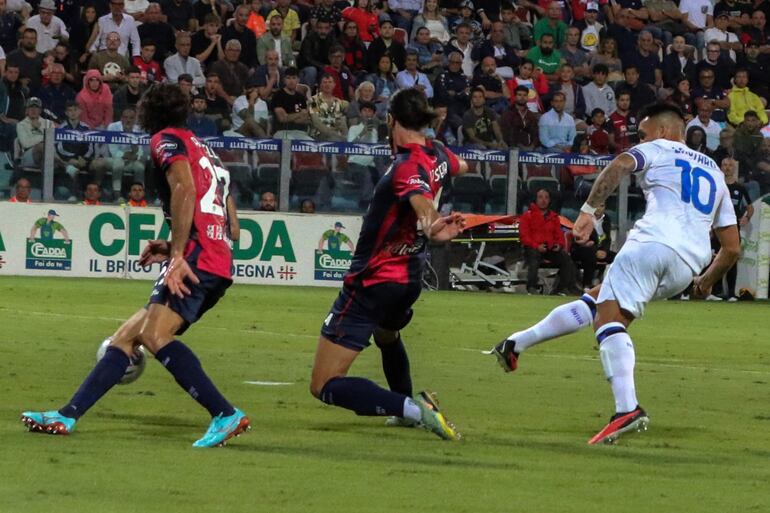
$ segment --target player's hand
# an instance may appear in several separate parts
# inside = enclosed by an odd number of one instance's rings
[[[170,252],[170,246],[167,240],[150,240],[140,256],[139,265],[144,267],[156,263],[163,262],[167,259]]]
[[[447,216],[440,217],[434,221],[430,227],[429,234],[429,239],[433,241],[449,241],[461,233],[465,228],[465,219],[461,213],[453,213]]]
[[[744,226],[748,224],[749,222],[749,218],[745,215],[739,219],[739,226]]]
[[[691,296],[696,299],[704,299],[710,295],[712,290],[712,286],[710,285],[706,286],[703,281],[703,276],[699,276],[694,279],[693,288]]]
[[[573,234],[577,243],[583,245],[589,240],[594,228],[594,217],[582,211],[574,224],[573,230]]]
[[[185,282],[187,280],[194,284],[199,283],[199,279],[193,272],[186,260],[181,256],[176,256],[171,258],[166,274],[165,279],[166,284],[170,292],[180,298],[184,298],[185,295],[190,295],[191,291]]]

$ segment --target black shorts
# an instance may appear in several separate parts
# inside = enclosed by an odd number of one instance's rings
[[[170,292],[164,280],[167,269],[167,262],[163,264],[160,275],[154,285],[148,304],[163,304],[182,317],[184,322],[176,334],[179,335],[185,332],[189,326],[197,321],[223,297],[227,289],[233,281],[198,269],[197,262],[198,251],[194,251],[186,260],[199,280],[199,284],[193,284],[188,280],[184,281],[191,293],[182,298],[175,295]]]
[[[344,286],[322,326],[321,334],[330,341],[352,350],[360,351],[371,345],[369,340],[377,327],[392,331],[398,331],[407,326],[413,315],[412,305],[419,297],[421,290],[421,284],[409,284],[383,283],[367,287]]]

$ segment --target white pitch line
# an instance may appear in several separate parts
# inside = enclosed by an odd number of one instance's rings
[[[0,307],[0,314],[5,312],[28,315],[47,316],[54,316],[74,319],[107,321],[114,322],[124,322],[127,318],[120,318],[97,316],[83,315],[55,312],[46,312],[22,310]],[[237,329],[222,327],[201,325],[196,327],[200,329],[204,329],[220,331],[227,331],[251,334],[257,334],[275,336],[286,336],[308,338],[316,339],[317,335],[300,334],[251,329]]]
[[[289,382],[285,382],[263,381],[245,381],[242,383],[246,384],[262,386],[285,386],[292,385],[295,383]]]
[[[654,366],[681,369],[703,371],[711,371],[732,373],[736,372],[740,373],[762,375],[770,375],[770,371],[739,369],[728,369],[724,368],[676,364],[670,363],[665,363],[658,361],[645,361],[637,358],[635,363],[647,366]],[[568,360],[583,361],[599,361],[599,357],[569,355],[565,354],[536,354],[537,357]],[[459,348],[459,350],[487,355],[488,353],[482,350],[469,348]]]

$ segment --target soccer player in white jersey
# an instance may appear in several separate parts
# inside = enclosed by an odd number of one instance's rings
[[[704,298],[737,259],[740,251],[739,236],[729,192],[718,166],[713,160],[684,145],[684,117],[678,107],[656,103],[642,113],[639,131],[642,143],[616,157],[600,174],[574,226],[574,235],[578,242],[587,241],[593,229],[595,211],[617,187],[623,176],[634,174],[647,202],[645,214],[629,233],[626,242],[608,270],[602,283],[577,300],[554,309],[542,320],[528,329],[514,333],[490,350],[507,373],[516,370],[520,353],[534,345],[578,330],[593,324],[599,347],[600,359],[614,396],[616,411],[607,425],[587,443],[613,443],[622,434],[646,429],[650,419],[637,401],[633,374],[635,362],[634,346],[627,330],[632,321],[642,315],[646,304],[653,299],[675,296],[694,281],[694,295]],[[722,247],[712,262],[710,232],[713,229]],[[698,276],[707,265],[706,273]]]

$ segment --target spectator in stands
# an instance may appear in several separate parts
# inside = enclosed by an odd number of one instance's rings
[[[314,214],[316,210],[315,207],[315,203],[310,199],[306,199],[302,201],[300,208],[300,213],[310,214]]]
[[[605,264],[613,263],[615,253],[611,250],[611,222],[608,215],[606,217],[603,205],[598,208],[594,215],[594,229],[588,241],[582,245],[578,243],[573,244],[571,254],[573,261],[580,263],[583,270],[582,280],[582,284],[584,291],[592,288],[596,275],[598,263]]]
[[[254,76],[248,78],[245,89],[245,93],[237,97],[233,103],[232,116],[232,129],[245,137],[263,138],[267,137],[268,106],[259,96],[259,88]]]
[[[695,63],[692,56],[692,47],[688,47],[683,36],[679,35],[673,37],[673,42],[671,46],[671,53],[664,56],[663,63],[663,83],[666,88],[674,89],[680,77],[684,76],[693,84],[695,80]]]
[[[101,184],[94,182],[89,182],[84,189],[84,199],[81,204],[89,206],[97,206],[102,204],[100,200],[102,195]]]
[[[763,125],[756,111],[748,111],[744,113],[743,123],[742,121],[735,130],[733,139],[734,157],[740,164],[739,171],[744,177],[755,169],[755,165],[758,160],[758,152],[763,140],[762,134],[760,130]]]
[[[684,35],[688,33],[688,29],[683,23],[685,16],[679,9],[676,3],[672,0],[647,0],[644,4],[649,15],[649,24],[645,26],[646,30],[650,31],[655,39],[661,41],[665,50],[672,43],[673,37],[680,36],[684,39]]]
[[[156,46],[154,41],[148,39],[142,41],[142,47],[139,56],[133,57],[132,61],[133,65],[140,70],[142,84],[151,84],[163,81],[163,73],[159,62],[154,58],[156,50]]]
[[[706,42],[716,41],[719,42],[722,52],[727,54],[734,63],[737,59],[736,52],[743,52],[744,46],[736,34],[728,31],[729,21],[729,14],[723,11],[715,16],[715,26],[708,28],[705,32],[704,38]]]
[[[393,73],[391,72],[393,63],[391,57],[386,53],[381,56],[380,59],[377,72],[367,76],[367,80],[373,83],[375,87],[375,103],[377,104],[378,114],[383,115],[387,112],[390,98],[398,89]]]
[[[350,103],[346,112],[347,124],[351,126],[358,123],[360,120],[360,103],[367,102],[375,103],[375,87],[373,83],[365,80],[358,85],[354,94],[354,99]],[[377,111],[377,116],[383,121],[386,113],[383,110],[382,114]]]
[[[199,93],[193,96],[192,107],[187,123],[187,127],[197,136],[203,138],[217,136],[218,132],[216,125],[206,114],[207,105],[206,97],[203,93]]]
[[[90,170],[92,179],[100,183],[105,173],[108,169],[108,163],[102,158],[95,158],[95,148],[93,144],[85,142],[67,141],[56,142],[54,186],[58,188],[62,186],[71,191],[69,201],[75,201],[75,192],[80,190],[77,173],[86,173]],[[81,110],[77,102],[72,101],[67,103],[65,111],[65,118],[61,128],[72,130],[86,131],[91,129],[80,120]]]
[[[497,73],[495,61],[493,57],[485,57],[482,61],[471,83],[472,87],[481,87],[483,88],[486,101],[486,105],[499,115],[508,110],[511,96],[510,91],[504,79]]]
[[[65,42],[58,42],[54,50],[55,64],[60,64],[63,68],[64,77],[63,79],[64,83],[74,88],[79,87],[80,83],[80,70],[75,56],[71,54],[69,44]]]
[[[100,73],[94,69],[87,71],[83,78],[83,87],[75,98],[80,106],[81,114],[80,120],[93,129],[98,130],[104,130],[112,121],[112,94],[108,85],[102,82],[102,78]]]
[[[576,289],[574,264],[565,250],[565,239],[558,214],[550,209],[551,199],[549,191],[545,189],[539,189],[536,193],[536,198],[527,211],[519,217],[519,231],[527,268],[527,291],[531,294],[538,294],[538,271],[544,260],[551,262],[559,268],[559,283],[555,293],[560,294],[572,292]]]
[[[737,163],[731,158],[727,157],[720,162],[720,169],[724,172],[726,182],[730,195],[739,227],[746,226],[755,212],[747,190],[742,183],[738,183]],[[726,273],[727,290],[722,294],[721,280],[713,293],[731,302],[738,300],[735,293],[737,274],[737,261]]]
[[[135,56],[139,55],[141,45],[136,23],[132,17],[124,15],[123,11],[125,3],[124,0],[110,0],[110,14],[99,17],[96,28],[97,33],[94,41],[90,49],[91,53],[95,53],[100,50],[107,49],[107,38],[114,32],[119,33],[120,43],[117,50],[121,55],[129,57],[129,42],[131,47],[131,56]]]
[[[356,22],[359,28],[359,36],[364,43],[371,43],[379,34],[378,17],[374,10],[374,0],[355,0],[354,6],[348,7],[341,12],[344,19]]]
[[[142,83],[142,78],[140,70],[136,66],[132,66],[127,69],[126,77],[126,83],[118,89],[113,96],[113,115],[118,118],[121,117],[123,109],[129,106],[136,107],[138,104],[146,88]]]
[[[86,5],[82,7],[82,12],[79,17],[69,26],[70,36],[69,43],[73,55],[81,65],[85,65],[90,57],[90,50],[88,43],[91,35],[94,31],[97,24],[98,18],[97,11],[93,5]]]
[[[721,0],[715,3],[713,15],[715,19],[720,13],[727,13],[730,20],[728,25],[732,30],[741,31],[744,26],[750,25],[750,17],[753,6],[753,2],[740,2],[736,0]]]
[[[609,71],[608,78],[608,82],[617,82],[624,79],[623,70],[624,70],[623,63],[619,57],[617,44],[616,40],[610,37],[603,37],[598,46],[598,50],[592,54],[588,62],[591,69],[598,64],[603,64],[607,66]]]
[[[19,30],[23,25],[22,19],[14,12],[7,9],[6,0],[0,0],[0,46],[9,52],[17,47],[17,39]]]
[[[711,152],[716,151],[719,145],[719,139],[722,128],[719,123],[712,120],[712,114],[713,110],[710,103],[703,101],[697,109],[697,116],[692,119],[686,126],[688,130],[692,127],[698,127],[702,129],[706,135],[706,145]]]
[[[168,23],[163,21],[160,5],[156,1],[148,4],[144,13],[144,18],[142,23],[138,28],[139,37],[141,41],[151,40],[156,43],[156,57],[159,62],[164,61],[169,55],[176,42],[174,28]]]
[[[282,84],[282,77],[281,69],[279,65],[279,53],[274,49],[268,49],[264,58],[265,64],[258,67],[252,76],[258,88],[260,97],[268,103],[275,91],[279,90]]]
[[[190,56],[191,48],[191,39],[188,33],[179,32],[176,37],[176,46],[177,52],[164,60],[164,72],[167,82],[173,83],[177,82],[181,74],[189,74],[192,78],[192,83],[194,87],[203,87],[205,84],[205,77],[202,70],[200,62],[194,57]]]
[[[758,95],[750,91],[748,85],[749,79],[748,70],[741,69],[735,72],[734,82],[734,86],[727,95],[730,102],[730,108],[728,112],[728,119],[731,124],[736,125],[742,121],[745,113],[749,111],[754,111],[758,116],[763,126],[768,124],[768,117],[765,111],[765,106]]]
[[[547,95],[550,86],[546,77],[539,68],[535,69],[533,63],[525,58],[519,68],[519,74],[513,80],[509,81],[509,90],[513,90],[521,84],[529,89],[529,106],[530,110],[536,113],[541,113],[545,109],[541,100],[541,95]]]
[[[463,24],[467,25],[469,29],[469,42],[474,47],[478,45],[483,39],[483,31],[482,26],[476,19],[476,15],[473,2],[470,0],[463,0],[460,4],[460,18],[453,22],[455,33],[458,27]]]
[[[148,205],[145,196],[145,188],[143,183],[139,181],[134,181],[130,186],[127,204],[132,207],[139,208],[147,207]]]
[[[603,64],[596,64],[592,70],[593,81],[582,87],[583,94],[585,101],[585,108],[586,112],[593,112],[596,108],[600,109],[605,113],[610,113],[616,110],[616,105],[615,92],[607,82],[609,70],[607,66]]]
[[[43,103],[43,107],[48,111],[54,114],[57,120],[63,120],[65,116],[65,109],[67,103],[75,100],[76,94],[74,90],[68,84],[64,83],[64,67],[60,64],[54,64],[51,68],[49,79],[49,83],[40,89],[39,97]]]
[[[503,114],[500,124],[501,124],[502,139],[510,148],[517,148],[527,151],[533,151],[540,145],[539,139],[538,116],[528,108],[529,94],[529,89],[524,86],[517,86],[514,92],[514,104],[513,108]]]
[[[56,6],[53,0],[42,0],[38,6],[38,14],[29,18],[26,22],[26,28],[35,29],[37,36],[37,41],[36,50],[40,53],[45,53],[55,48],[57,41],[61,40],[66,42],[69,38],[69,33],[63,20],[53,14],[56,10]]]
[[[625,80],[618,85],[616,89],[616,96],[624,92],[629,93],[631,99],[630,112],[635,118],[638,112],[645,106],[655,102],[657,98],[655,91],[653,87],[640,81],[640,74],[636,64],[630,64],[626,66],[624,73]]]
[[[445,48],[445,54],[449,54],[455,51],[459,52],[463,57],[462,71],[467,77],[472,77],[475,67],[475,63],[472,57],[473,47],[470,41],[472,32],[471,26],[464,22],[457,25],[455,29],[455,36]]]
[[[34,29],[27,28],[23,32],[18,48],[8,53],[6,66],[14,65],[19,68],[21,80],[28,88],[32,94],[36,94],[40,89],[42,77],[41,73],[43,66],[43,54],[36,51],[37,39],[37,35]]]
[[[240,43],[240,47],[239,61],[249,69],[254,67],[257,62],[256,54],[257,40],[255,34],[246,26],[250,12],[250,7],[247,5],[239,5],[235,11],[233,22],[222,30],[222,35],[221,40],[225,47],[225,58],[227,58],[227,43],[232,40],[236,40]],[[220,75],[220,79],[223,79],[221,70],[216,70]]]
[[[498,114],[492,109],[487,106],[485,96],[484,87],[472,87],[471,94],[471,108],[467,111],[463,117],[463,132],[465,136],[465,145],[472,146],[484,149],[501,149],[506,148],[498,120]]]
[[[312,127],[310,135],[319,140],[345,141],[348,129],[345,116],[345,112],[347,108],[347,102],[334,96],[335,81],[333,76],[324,73],[320,80],[319,92],[311,98],[308,104]]]
[[[610,134],[612,128],[607,121],[605,112],[600,108],[594,108],[591,112],[589,123],[584,134],[588,137],[589,148],[592,153],[600,155],[607,155],[611,153],[610,143],[611,141]]]
[[[485,58],[490,57],[494,59],[496,68],[499,75],[505,79],[510,79],[514,77],[514,69],[520,64],[520,60],[514,48],[505,43],[504,26],[502,22],[496,21],[492,25],[488,39],[479,47],[475,59],[482,62]]]
[[[541,18],[534,26],[534,38],[539,42],[544,34],[548,34],[552,36],[556,47],[561,47],[566,39],[567,26],[562,20],[562,10],[560,2],[552,2],[548,4],[546,12],[546,17]]]
[[[206,114],[217,126],[219,134],[230,128],[231,124],[230,115],[235,98],[227,94],[222,87],[218,75],[212,72],[208,74],[203,92],[207,103]]]
[[[124,8],[124,13],[134,18],[134,20],[140,24],[146,21],[145,12],[149,4],[148,0],[125,0],[126,4]]]
[[[306,96],[297,90],[299,83],[297,68],[289,67],[284,73],[284,82],[283,87],[274,93],[272,98],[271,107],[275,117],[275,138],[302,139],[310,139],[308,132],[310,125],[310,118]]]
[[[280,14],[274,11],[268,21],[269,31],[263,34],[258,41],[257,46],[257,55],[259,64],[266,65],[266,54],[268,50],[273,50],[277,53],[278,59],[277,63],[279,67],[283,68],[295,65],[292,49],[292,39],[283,33],[284,19]]]
[[[448,59],[447,69],[439,75],[434,84],[434,94],[435,100],[444,104],[447,108],[447,121],[452,130],[455,134],[462,123],[462,118],[469,106],[470,79],[462,72],[463,56],[459,51],[453,51],[448,54]]]
[[[14,194],[9,200],[9,202],[14,203],[24,203],[28,204],[33,202],[30,197],[31,189],[31,183],[28,179],[24,178],[19,178],[15,184],[14,190]]]
[[[568,27],[566,34],[566,38],[564,43],[560,50],[561,55],[563,60],[572,66],[574,75],[579,78],[581,82],[590,77],[592,68],[588,63],[590,57],[587,51],[580,46],[580,30],[576,27]]]
[[[503,24],[504,35],[504,39],[507,45],[508,45],[518,52],[525,48],[531,46],[532,35],[531,26],[521,20],[516,16],[514,6],[510,3],[504,2],[501,8],[501,20]]]
[[[710,68],[705,68],[698,71],[699,85],[693,89],[693,97],[695,103],[698,107],[705,102],[710,104],[713,110],[712,119],[718,122],[725,122],[727,119],[726,111],[730,106],[730,101],[721,88],[715,85],[715,71]]]
[[[249,77],[249,68],[240,60],[241,50],[241,43],[237,40],[231,38],[225,45],[224,59],[216,61],[209,72],[217,75],[223,91],[228,95],[228,103],[232,104],[236,97],[242,95],[244,87]]]
[[[755,9],[751,15],[749,26],[744,27],[742,36],[742,40],[746,43],[750,41],[756,42],[767,51],[770,38],[766,24],[767,13],[759,9]],[[770,5],[765,1],[765,6]]]
[[[316,28],[305,37],[301,44],[298,62],[300,69],[300,74],[299,78],[301,83],[311,88],[315,87],[318,81],[319,74],[323,68],[329,64],[329,52],[335,43],[335,40],[331,33],[332,29],[329,20],[321,18],[316,21]]]
[[[360,155],[348,156],[346,178],[356,185],[359,207],[364,208],[370,203],[375,184],[380,178],[373,156]],[[360,117],[359,123],[350,127],[347,136],[347,141],[353,143],[376,143],[380,141],[380,135],[385,127],[376,117],[376,106],[371,102],[362,102],[359,107]]]
[[[399,89],[413,88],[418,89],[424,93],[428,99],[433,98],[434,93],[433,88],[426,74],[418,71],[418,53],[410,48],[407,53],[405,69],[396,75],[396,84]]]
[[[15,64],[9,64],[6,68],[0,89],[0,94],[4,89],[6,96],[6,101],[0,104],[0,151],[8,152],[12,151],[12,142],[16,137],[16,124],[25,117],[26,103],[30,92],[21,83],[19,79],[19,67]]]
[[[706,70],[711,71],[716,79],[713,83],[715,84],[717,88],[723,90],[730,89],[731,85],[731,80],[735,73],[735,63],[728,57],[722,55],[720,44],[717,42],[709,42],[706,47],[706,57],[697,63],[696,67],[696,71],[699,75]]]
[[[274,193],[268,191],[261,194],[260,201],[258,211],[275,212],[277,207],[277,203],[276,198]]]
[[[329,58],[330,64],[324,67],[323,73],[331,75],[335,81],[335,88],[333,94],[339,98],[348,101],[354,93],[353,84],[353,76],[349,69],[344,65],[345,51],[343,47],[339,45],[335,45],[330,49]]]
[[[538,45],[528,51],[527,58],[533,62],[535,69],[539,68],[546,77],[549,83],[558,79],[557,71],[561,63],[561,55],[559,51],[554,49],[554,37],[550,34],[544,33],[538,41]]]
[[[26,107],[26,117],[16,125],[16,134],[22,153],[21,163],[23,167],[35,167],[40,168],[43,162],[44,142],[44,133],[46,129],[55,127],[50,120],[41,117],[43,106],[41,100],[36,97],[32,97],[27,100]]]
[[[449,42],[450,38],[449,26],[447,20],[441,13],[438,0],[424,0],[422,3],[422,10],[414,17],[410,34],[410,40],[414,41],[417,29],[421,27],[426,27],[430,32],[430,39],[443,45]]]
[[[340,43],[345,50],[344,63],[357,80],[366,75],[367,65],[367,50],[363,43],[358,36],[358,27],[356,23],[348,20],[344,25],[343,35],[340,39]]]
[[[622,10],[615,15],[614,21],[609,22],[606,31],[602,31],[601,36],[602,41],[607,38],[609,38],[616,42],[618,55],[624,56],[634,50],[638,40],[638,33],[630,28],[631,18],[626,10]]]
[[[735,129],[729,125],[727,127],[721,130],[719,137],[719,145],[714,152],[714,158],[715,162],[722,162],[723,159],[728,157],[733,158],[735,157],[734,144],[734,135]],[[745,171],[742,177],[746,175]]]
[[[679,9],[683,15],[682,21],[689,31],[690,39],[689,43],[694,46],[700,51],[704,48],[706,41],[704,36],[706,29],[713,26],[713,4],[711,0],[681,0]]]
[[[704,130],[698,126],[692,126],[686,130],[685,143],[691,149],[711,157],[712,155],[706,144],[706,135]]]
[[[418,14],[423,6],[421,0],[388,0],[388,7],[387,12],[396,27],[404,30],[407,34],[411,34],[414,19]]]
[[[394,33],[394,27],[393,22],[388,18],[380,20],[380,25],[379,36],[373,40],[367,49],[367,70],[371,73],[377,72],[380,59],[385,52],[389,54],[395,67],[391,72],[395,72],[404,68],[406,53],[404,44],[393,39]]]
[[[315,31],[317,21],[321,19],[327,20],[331,25],[333,27],[337,27],[342,21],[342,10],[335,0],[319,0],[310,12],[310,29]]]
[[[136,144],[132,145],[122,144],[109,144],[110,161],[109,161],[112,178],[112,191],[115,199],[122,195],[123,177],[128,174],[132,175],[135,181],[144,181],[145,167],[143,146]],[[108,125],[107,130],[117,132],[140,133],[141,129],[136,123],[136,109],[132,107],[126,107],[122,112],[120,120]]]
[[[575,118],[578,128],[579,126],[582,130],[585,126],[584,120],[586,112],[586,103],[582,87],[573,80],[574,75],[573,66],[567,62],[564,62],[559,71],[559,80],[549,85],[549,96],[558,91],[564,93],[565,97],[565,111]]]
[[[113,93],[125,81],[126,77],[125,72],[130,66],[129,60],[124,54],[119,51],[121,41],[119,32],[111,32],[105,39],[106,48],[93,54],[89,62],[89,70],[96,70],[100,73],[103,82],[107,83]]]
[[[751,41],[746,45],[745,52],[740,53],[739,67],[747,70],[749,74],[749,82],[753,91],[767,102],[770,101],[770,84],[767,78],[770,74],[770,54],[766,53],[762,54],[759,45],[756,41]]]
[[[613,147],[616,154],[622,153],[634,145],[638,143],[638,127],[636,118],[632,114],[630,110],[631,102],[630,92],[624,91],[617,96],[616,103],[616,110],[610,114],[609,121],[611,125],[610,138],[610,146]]]
[[[166,17],[166,21],[173,27],[175,31],[195,31],[197,22],[194,15],[192,4],[190,0],[161,0],[161,6],[163,14]]]
[[[222,19],[228,18],[229,13],[233,11],[233,4],[228,0],[198,0],[193,2],[194,30],[196,30],[202,26],[206,15],[210,13],[216,14]],[[242,3],[246,4],[249,2],[244,2]]]
[[[625,66],[634,64],[639,73],[639,79],[641,83],[658,88],[663,86],[662,61],[658,54],[659,48],[655,42],[652,34],[646,30],[639,32],[638,43],[635,49],[622,57]]]
[[[408,47],[411,51],[416,51],[418,58],[418,65],[420,70],[434,77],[442,71],[444,58],[443,54],[444,52],[441,44],[430,39],[430,32],[427,27],[421,27],[417,29],[415,40]]]
[[[300,32],[301,24],[298,12],[290,5],[292,0],[275,0],[275,8],[266,16],[269,24],[276,14],[281,16],[282,22],[281,26],[282,30],[282,36],[290,41],[289,49],[279,53],[291,55],[291,62],[282,60],[282,66],[286,66],[293,65],[292,45],[296,45],[295,49],[299,49]],[[274,33],[274,37],[277,37]]]
[[[564,111],[565,99],[564,93],[560,92],[555,92],[551,100],[551,109],[542,116],[539,121],[539,138],[544,151],[551,152],[559,152],[566,153],[570,151],[576,132],[574,119]]]
[[[686,123],[693,119],[697,111],[695,106],[694,99],[691,93],[689,80],[685,76],[681,76],[676,82],[674,90],[667,100],[671,104],[679,106],[683,112]]]
[[[446,145],[457,145],[457,133],[456,129],[452,128],[447,121],[448,110],[446,105],[439,101],[434,101],[434,111],[436,116],[430,126],[425,132],[426,137],[438,140]]]
[[[191,55],[198,59],[201,65],[204,70],[210,70],[212,65],[219,59],[224,59],[224,51],[220,32],[221,26],[221,22],[219,17],[215,14],[209,13],[204,18],[203,28],[192,35],[191,41],[192,45],[191,50]]]

